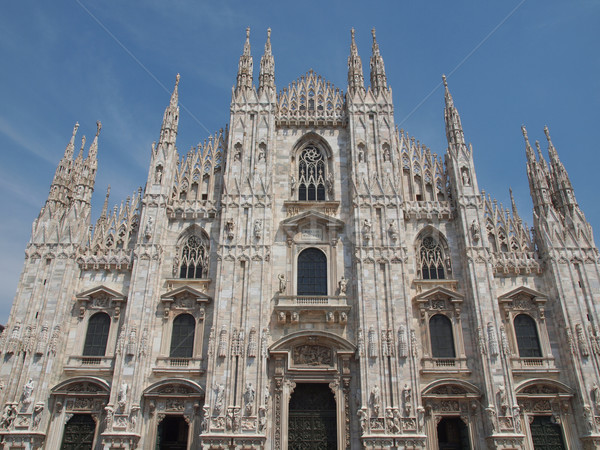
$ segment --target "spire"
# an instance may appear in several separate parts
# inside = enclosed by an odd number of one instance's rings
[[[361,59],[358,53],[355,41],[355,31],[353,27],[351,30],[351,44],[350,55],[348,58],[348,90],[352,94],[359,90],[364,93],[365,89],[364,84],[364,78]]]
[[[89,150],[87,159],[88,161],[93,160],[95,160],[97,156],[98,144],[98,139],[102,126],[101,122],[97,121],[96,123],[97,127],[97,131],[94,138]]]
[[[179,72],[176,76],[176,81],[172,95],[171,94],[170,105],[172,107],[177,107],[178,105],[178,86],[180,78]]]
[[[77,121],[75,124],[72,132],[72,136],[65,150],[64,157],[64,158],[68,159],[72,159],[74,152],[74,145],[75,137],[79,127],[79,123]]]
[[[536,160],[533,150],[528,139],[528,134],[526,129],[524,125],[522,125],[521,128],[523,136],[525,141],[526,147],[526,154],[528,162],[535,162]]]
[[[536,157],[528,139],[527,131],[524,125],[521,128],[524,138],[526,146],[527,162],[527,173],[529,181],[531,195],[534,207],[539,213],[545,210],[552,205],[550,197],[550,184],[547,175],[547,168],[545,160],[541,154],[539,154],[539,161]]]
[[[250,51],[250,43],[249,39],[250,33],[250,29],[251,28],[247,27],[246,32],[246,40],[244,46],[243,52],[240,58],[238,66],[238,70],[236,87],[236,91],[239,91],[245,88],[251,89],[253,80],[252,76],[253,72],[253,60]]]
[[[259,89],[259,93],[265,91],[270,94],[275,92],[274,59],[272,53],[270,35],[271,37],[271,28],[268,28],[267,33],[267,40],[265,44],[265,50],[260,62]]]
[[[174,144],[177,133],[179,116],[178,95],[178,85],[181,76],[177,73],[175,86],[171,97],[170,102],[165,111],[161,128],[159,143],[170,143]]]
[[[515,220],[519,221],[521,220],[519,215],[511,186],[509,189],[511,204],[512,213]]]
[[[76,165],[81,164],[81,163],[83,160],[83,154],[86,141],[86,137],[84,134],[82,137],[81,146],[78,154],[75,161]]]
[[[536,139],[535,144],[537,151],[538,161],[540,164],[541,168],[546,176],[549,176],[550,172],[546,161],[543,155],[541,150],[539,141],[537,140]]]
[[[561,210],[565,214],[571,212],[572,208],[577,206],[577,202],[575,198],[574,191],[570,179],[566,170],[559,158],[557,151],[554,146],[551,139],[548,127],[545,125],[544,130],[548,143],[548,151],[550,162],[552,184],[555,203],[557,208]]]
[[[376,93],[380,92],[379,91],[387,89],[387,80],[385,72],[384,62],[382,57],[381,57],[378,44],[376,40],[375,29],[373,27],[372,32],[373,39],[372,54],[370,62],[370,71],[371,89]]]
[[[459,114],[454,105],[453,100],[448,87],[446,76],[442,75],[445,92],[445,110],[444,115],[445,119],[447,140],[449,145],[449,149],[450,149],[457,153],[461,150],[466,151],[467,150],[464,138],[464,134]]]
[[[109,184],[108,186],[104,202],[102,211],[100,216],[99,221],[102,220],[102,221],[106,220],[107,216],[108,204],[110,193],[111,188]]]

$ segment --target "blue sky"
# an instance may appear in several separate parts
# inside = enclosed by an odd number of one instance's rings
[[[79,135],[87,134],[89,146],[98,119],[103,123],[99,146],[99,169],[94,196],[94,220],[98,216],[107,185],[111,185],[111,204],[119,203],[145,182],[151,142],[156,139],[176,74],[181,72],[180,99],[182,106],[178,140],[180,154],[228,123],[231,94],[246,27],[250,26],[256,78],[268,27],[271,27],[278,90],[311,68],[342,89],[346,90],[350,27],[354,27],[367,81],[372,29],[374,25],[394,97],[396,123],[440,155],[446,150],[441,75],[446,73],[468,140],[472,142],[480,187],[508,206],[508,185],[513,188],[521,215],[531,224],[531,204],[525,169],[525,155],[520,126],[526,124],[531,141],[538,139],[546,149],[543,127],[546,123],[575,187],[577,199],[600,237],[600,214],[594,181],[600,161],[597,139],[600,104],[600,2],[593,0],[571,2],[526,0],[495,2],[468,1],[388,2],[319,1],[285,2],[112,1],[60,0],[49,2],[22,0],[3,4],[0,20],[0,97],[1,101],[0,128],[0,200],[4,218],[0,222],[0,323],[6,322],[15,292],[32,223],[46,199],[51,179],[76,121],[80,123]]]

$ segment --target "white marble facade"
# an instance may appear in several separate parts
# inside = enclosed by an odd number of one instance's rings
[[[97,167],[98,132],[85,157],[73,155],[77,126],[58,166],[47,201],[35,223],[11,314],[0,344],[0,432],[3,449],[58,449],[79,426],[92,430],[86,449],[154,449],[168,425],[183,430],[177,438],[191,449],[288,449],[296,438],[289,418],[294,390],[326,386],[333,402],[334,449],[439,449],[439,442],[454,443],[446,434],[460,430],[462,449],[543,449],[534,431],[539,423],[558,434],[564,448],[600,448],[600,316],[598,310],[600,269],[592,231],[575,199],[573,188],[546,128],[549,162],[531,146],[523,129],[534,215],[534,233],[527,229],[514,206],[508,211],[479,189],[471,149],[465,143],[460,119],[445,81],[445,123],[448,145],[443,159],[394,125],[393,102],[374,31],[369,86],[365,87],[362,65],[352,34],[346,93],[311,71],[277,92],[269,32],[255,88],[249,38],[245,41],[232,98],[230,125],[181,158],[177,150],[179,76],[151,157],[146,186],[111,212],[108,193],[100,219],[91,227],[90,204]],[[303,271],[314,259],[320,292],[306,290]],[[92,349],[92,327],[101,338]]]

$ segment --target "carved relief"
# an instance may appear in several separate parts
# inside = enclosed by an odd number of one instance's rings
[[[324,365],[329,366],[333,365],[332,350],[328,347],[317,345],[301,345],[293,348],[292,358],[294,365],[300,365],[319,366]]]

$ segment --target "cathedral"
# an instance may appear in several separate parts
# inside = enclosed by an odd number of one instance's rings
[[[0,338],[0,447],[4,449],[309,450],[376,449],[417,450],[529,450],[600,449],[600,265],[591,227],[577,203],[571,181],[546,128],[547,157],[522,127],[527,173],[533,205],[533,229],[527,227],[513,202],[508,210],[479,188],[472,147],[467,145],[456,105],[444,77],[446,149],[441,157],[394,124],[394,102],[374,29],[367,84],[352,30],[348,60],[348,85],[345,92],[311,70],[278,91],[275,82],[275,64],[268,32],[255,83],[248,28],[232,94],[229,124],[182,156],[177,151],[179,74],[156,141],[151,147],[146,185],[113,207],[108,191],[100,216],[91,221],[91,200],[98,168],[100,122],[92,143],[76,151],[76,124],[27,244],[23,269],[7,326]]]

